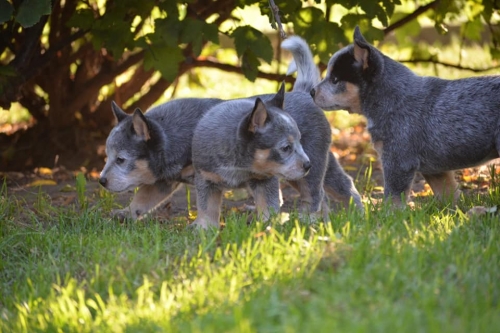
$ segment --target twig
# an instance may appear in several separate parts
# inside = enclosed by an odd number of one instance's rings
[[[431,59],[410,59],[408,60],[399,60],[399,62],[406,63],[429,63],[457,69],[469,71],[477,73],[490,71],[492,70],[499,69],[500,65],[479,69],[481,68],[473,68],[454,64],[443,62],[437,60]]]
[[[225,72],[242,73],[241,67],[235,66],[233,65],[220,63],[208,60],[196,60],[192,63],[192,67],[205,67],[216,68],[225,71]],[[284,74],[265,73],[265,72],[258,71],[257,77],[260,78],[277,81],[281,81],[285,80],[287,82],[292,82],[295,80],[291,76],[287,76]]]
[[[404,17],[398,21],[390,25],[386,28],[383,30],[384,34],[385,35],[402,26],[411,21],[426,11],[435,7],[439,4],[440,0],[436,0],[424,6],[422,6],[418,8],[412,13]]]
[[[275,21],[276,21],[278,28],[277,30],[279,31],[281,39],[286,39],[287,36],[284,30],[282,25],[281,20],[279,13],[279,9],[277,5],[275,4],[274,0],[267,0],[269,1],[269,5]]]

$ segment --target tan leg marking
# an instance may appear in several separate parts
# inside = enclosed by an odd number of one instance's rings
[[[210,182],[218,184],[222,182],[223,180],[223,178],[219,175],[215,173],[206,171],[200,170],[200,173],[202,177],[206,180],[210,181]]]
[[[207,202],[207,210],[203,210],[198,207],[198,215],[196,219],[193,224],[205,229],[210,226],[215,227],[219,227],[220,214],[220,210],[222,201],[222,192],[218,192],[220,193],[215,193],[208,197]]]
[[[379,159],[383,158],[382,157],[383,149],[383,142],[381,141],[377,141],[373,143],[374,147],[374,148],[377,152]]]
[[[442,200],[447,198],[451,198],[455,202],[459,197],[461,192],[458,188],[458,184],[455,179],[454,175],[454,171],[448,171],[438,175],[423,175],[425,179],[428,183],[433,191],[435,196]]]
[[[351,196],[349,195],[342,195],[336,191],[335,190],[335,189],[329,186],[324,186],[325,192],[329,195],[336,201],[341,202],[344,206],[346,210],[349,208],[349,203],[351,199]]]
[[[309,187],[305,179],[298,179],[300,180],[293,181],[289,181],[289,184],[297,190],[300,194],[300,204],[299,211],[302,212],[309,212],[312,201],[312,197],[310,192]]]
[[[154,185],[144,185],[139,188],[132,201],[128,207],[113,212],[113,215],[123,218],[129,216],[135,220],[144,218],[147,214],[151,213],[162,204],[171,198],[172,195],[179,186],[180,184],[176,183],[172,183],[170,192],[161,191]]]
[[[193,178],[194,176],[194,168],[192,164],[185,167],[181,170],[181,179],[185,180],[184,179],[188,180]]]
[[[254,198],[256,210],[259,217],[261,217],[265,221],[269,219],[270,217],[270,213],[268,208],[268,204],[266,200],[265,193],[263,193],[263,189],[258,187],[252,191],[252,194]]]

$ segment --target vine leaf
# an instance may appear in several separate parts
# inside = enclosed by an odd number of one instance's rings
[[[13,9],[12,5],[6,0],[0,0],[0,24],[1,24],[9,20],[10,20],[14,10]]]
[[[20,23],[25,29],[32,26],[39,22],[41,17],[45,15],[49,15],[51,12],[51,0],[24,0],[20,6],[16,17],[16,21]]]
[[[231,35],[234,39],[235,48],[238,55],[242,60],[242,70],[244,74],[250,81],[254,81],[257,76],[257,70],[260,63],[258,57],[269,63],[272,61],[273,55],[273,49],[269,39],[261,32],[250,26],[241,26],[234,30]]]

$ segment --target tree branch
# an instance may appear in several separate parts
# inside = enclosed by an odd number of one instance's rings
[[[202,60],[196,59],[193,63],[193,67],[206,67],[219,69],[223,71],[241,74],[243,73],[241,68],[237,66],[226,64],[221,63],[209,60]],[[269,80],[276,81],[280,82],[284,80],[287,82],[294,82],[294,78],[290,76],[286,76],[286,74],[267,73],[259,71],[256,77]]]
[[[92,94],[99,90],[101,87],[113,81],[115,77],[123,73],[129,68],[137,63],[143,59],[144,55],[144,51],[141,51],[131,55],[125,60],[119,64],[111,70],[105,72],[101,72],[88,81],[85,85],[82,91],[78,91],[75,95],[71,104],[67,106],[69,110],[79,110],[88,102],[88,98],[89,94]]]
[[[404,63],[429,63],[457,69],[460,70],[464,70],[473,72],[478,73],[491,71],[496,69],[500,69],[500,65],[490,67],[486,68],[474,68],[443,62],[433,59],[409,59],[407,60],[399,60],[399,62]]]
[[[279,7],[275,4],[274,0],[267,0],[269,1],[269,5],[275,21],[276,21],[279,33],[282,40],[285,39],[286,39],[287,36],[284,30],[282,25],[281,20],[279,13]]]
[[[406,16],[392,24],[383,30],[385,35],[400,27],[413,20],[423,13],[430,9],[434,8],[439,4],[440,0],[436,0],[426,5],[422,6],[418,8],[412,13]]]

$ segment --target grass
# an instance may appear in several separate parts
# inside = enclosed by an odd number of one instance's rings
[[[185,222],[159,222],[154,220],[121,224],[108,218],[113,202],[106,197],[89,207],[78,203],[65,209],[52,207],[41,192],[34,209],[19,218],[22,202],[9,195],[4,185],[0,202],[0,331],[5,332],[182,332],[398,332],[500,332],[500,224],[496,215],[469,216],[463,213],[474,204],[498,205],[500,192],[495,183],[485,196],[469,196],[453,208],[422,197],[413,209],[394,211],[382,204],[367,204],[365,216],[350,210],[331,214],[331,221],[325,224],[306,225],[293,218],[288,223],[265,225],[257,221],[247,227],[245,217],[234,214],[226,217],[226,227],[221,230],[198,231],[187,228]],[[79,179],[76,186],[80,194],[85,182]]]
[[[493,171],[489,192],[482,194],[470,194],[461,200],[458,207],[437,203],[429,197],[418,198],[414,209],[394,210],[384,204],[367,202],[365,216],[353,211],[341,211],[331,215],[329,223],[308,225],[293,218],[289,223],[265,225],[256,221],[247,227],[245,217],[234,213],[225,217],[225,229],[203,231],[188,229],[184,220],[164,221],[150,220],[122,224],[109,218],[109,213],[115,204],[111,195],[102,192],[98,202],[87,200],[85,177],[78,176],[75,185],[78,200],[70,207],[55,207],[46,193],[40,191],[35,203],[29,207],[4,186],[0,191],[0,332],[341,332],[500,332],[500,225],[497,213],[469,217],[465,212],[474,206],[497,207],[500,203],[500,184]],[[276,83],[258,79],[254,85],[235,75],[209,70],[183,77],[176,93],[177,97],[198,96],[230,98],[277,91]],[[336,127],[347,129],[362,118],[342,112],[326,114]],[[441,67],[419,66],[414,68],[420,73],[453,78],[457,74]],[[369,168],[357,185],[369,196],[374,187]],[[492,62],[478,49],[463,55],[464,61]],[[396,59],[409,58],[408,50],[386,47],[387,54]],[[446,47],[440,51],[457,55],[456,49]],[[170,98],[172,86],[164,96]]]

